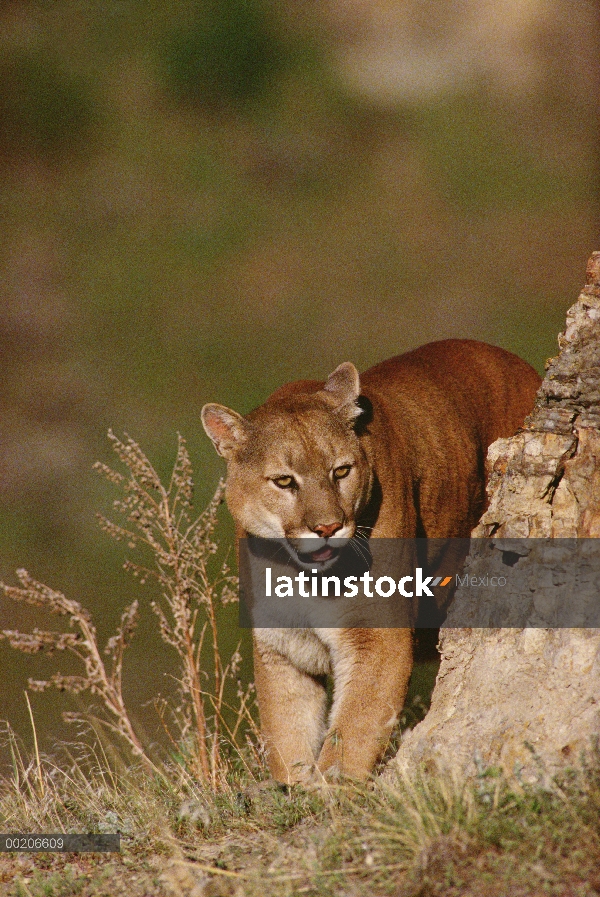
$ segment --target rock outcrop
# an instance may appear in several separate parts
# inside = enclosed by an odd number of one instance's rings
[[[441,664],[430,710],[423,722],[405,736],[393,764],[408,772],[419,767],[458,770],[469,777],[492,765],[532,781],[551,774],[589,750],[600,735],[600,629],[589,628],[584,613],[580,622],[568,617],[570,628],[560,628],[564,607],[557,607],[552,583],[530,575],[536,562],[535,550],[518,560],[531,585],[516,596],[528,625],[494,627],[494,601],[489,590],[479,589],[474,604],[472,590],[459,587],[440,638]],[[488,507],[472,536],[479,538],[541,540],[532,544],[559,555],[567,551],[578,572],[589,566],[585,538],[600,537],[600,252],[594,253],[588,264],[587,282],[574,306],[568,311],[565,331],[559,337],[560,355],[550,360],[531,415],[516,436],[493,443],[488,452]],[[484,562],[474,546],[467,563],[470,573],[477,573]],[[468,612],[484,619],[486,628],[463,628]],[[487,570],[491,553],[501,565],[503,551],[488,552]],[[462,628],[450,628],[460,618]],[[600,589],[593,598],[600,602]]]

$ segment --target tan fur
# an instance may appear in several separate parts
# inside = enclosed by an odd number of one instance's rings
[[[228,463],[227,501],[240,534],[287,539],[291,549],[300,549],[304,538],[353,537],[358,526],[367,527],[371,537],[467,537],[483,511],[485,496],[484,462],[488,446],[497,438],[514,434],[532,407],[540,379],[534,370],[517,356],[486,344],[465,340],[448,340],[430,344],[377,365],[359,377],[351,363],[340,365],[325,382],[302,381],[285,385],[245,419],[220,405],[205,405],[202,415],[206,431]],[[305,781],[316,763],[321,773],[367,777],[380,756],[403,705],[412,666],[412,634],[410,629],[353,629],[262,629],[254,631],[255,676],[262,728],[272,775],[282,782]],[[325,676],[334,676],[334,700],[327,722]],[[293,477],[294,488],[286,488],[284,477]],[[407,620],[414,620],[414,609],[407,609]],[[365,417],[358,406],[369,407]]]

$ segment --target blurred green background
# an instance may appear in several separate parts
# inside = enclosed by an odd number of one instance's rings
[[[187,438],[196,471],[198,509],[208,500],[223,469],[200,426],[199,409],[211,399],[247,412],[287,379],[323,376],[345,359],[362,368],[424,342],[451,336],[484,339],[517,352],[541,370],[584,279],[586,259],[600,244],[598,162],[598,24],[596,6],[583,0],[471,0],[464,2],[365,0],[110,0],[81,2],[0,2],[0,292],[0,578],[12,584],[18,565],[92,609],[102,638],[109,637],[125,603],[137,594],[145,617],[130,656],[126,693],[152,739],[158,727],[152,709],[142,707],[158,691],[169,694],[169,652],[152,637],[154,622],[141,586],[121,569],[124,553],[95,525],[95,511],[109,512],[115,491],[91,470],[97,458],[112,463],[106,429],[134,436],[164,476],[174,461],[177,430]],[[28,676],[56,669],[56,663],[18,655],[0,643],[0,715],[30,740],[23,692]],[[59,731],[64,696],[32,695],[37,724],[48,735]],[[2,599],[1,627],[32,626],[34,616]],[[240,636],[232,616],[225,632],[232,649]],[[224,513],[223,539],[232,540],[232,528]]]

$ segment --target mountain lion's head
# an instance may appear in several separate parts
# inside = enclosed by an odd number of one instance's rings
[[[233,517],[248,534],[270,539],[284,539],[293,557],[301,565],[330,564],[342,545],[355,535],[358,517],[368,500],[371,487],[370,467],[354,427],[361,410],[357,403],[360,392],[359,374],[351,363],[343,363],[330,375],[322,389],[316,392],[276,395],[245,417],[219,404],[206,404],[202,410],[202,422],[217,451],[228,463],[226,498]]]

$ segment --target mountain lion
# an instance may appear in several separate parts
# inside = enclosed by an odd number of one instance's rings
[[[532,408],[540,377],[527,363],[508,351],[468,339],[434,342],[376,365],[360,376],[351,362],[342,363],[324,382],[300,381],[281,387],[262,405],[244,417],[223,406],[209,403],[202,410],[202,422],[218,453],[227,460],[227,502],[239,534],[284,540],[298,568],[329,564],[339,540],[426,537],[468,537],[485,507],[485,451],[496,438],[512,436]],[[271,774],[281,782],[309,781],[313,776],[343,774],[365,779],[381,756],[403,705],[412,666],[412,631],[415,610],[406,605],[407,628],[254,629],[254,670],[261,723]],[[327,719],[326,676],[333,676],[333,702]]]

